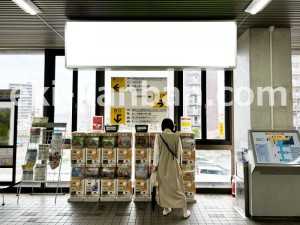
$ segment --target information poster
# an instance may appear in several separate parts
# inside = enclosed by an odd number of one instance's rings
[[[191,117],[181,117],[181,131],[185,132],[189,132],[192,131],[191,122]]]
[[[164,118],[168,117],[167,89],[167,78],[163,77],[111,77],[111,87],[113,92],[112,105],[110,115],[110,124],[160,124]]]
[[[296,132],[252,132],[253,142],[256,154],[257,162],[259,163],[282,164],[300,164],[300,145],[298,135]]]

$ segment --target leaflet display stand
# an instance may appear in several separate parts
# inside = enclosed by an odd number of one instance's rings
[[[48,195],[51,193],[34,193],[33,184],[38,183],[44,184],[51,183],[56,183],[55,204],[58,195],[64,195],[62,192],[62,187],[60,187],[61,178],[61,168],[63,153],[63,149],[64,141],[66,133],[66,123],[48,123],[48,118],[44,117],[33,118],[33,122],[32,127],[30,131],[30,139],[25,160],[25,164],[22,166],[23,170],[22,179],[19,186],[18,191],[18,203],[22,187],[22,184],[32,184],[32,191],[31,195]],[[51,181],[47,180],[47,169],[58,170],[58,175],[57,180],[53,180]],[[59,187],[61,188],[61,193],[58,192]]]
[[[299,131],[295,130],[286,131],[282,130],[275,131],[261,130],[263,131],[251,130],[249,132],[249,148],[248,152],[249,158],[249,209],[251,217],[255,218],[264,217],[300,217],[299,203],[300,201],[300,150],[300,140]]]

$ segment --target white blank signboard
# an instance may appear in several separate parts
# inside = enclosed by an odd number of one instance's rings
[[[234,21],[214,22],[82,22],[70,21],[66,23],[65,32],[66,68],[107,68],[130,67],[152,67],[173,68],[196,67],[233,68],[236,64],[236,46],[237,42],[236,29],[236,24]]]

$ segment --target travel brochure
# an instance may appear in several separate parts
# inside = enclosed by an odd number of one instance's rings
[[[25,159],[25,163],[26,167],[31,167],[33,168],[36,162],[37,158],[37,149],[28,149],[26,155]]]
[[[51,145],[51,149],[49,153],[49,165],[52,170],[53,170],[59,167],[61,159],[62,147],[62,133],[53,133],[52,136]]]
[[[38,160],[48,160],[49,156],[49,152],[50,146],[49,144],[39,144]]]
[[[34,181],[46,181],[47,169],[46,165],[44,164],[36,164],[34,171]]]
[[[32,122],[32,127],[46,127],[48,123],[48,117],[33,117]]]

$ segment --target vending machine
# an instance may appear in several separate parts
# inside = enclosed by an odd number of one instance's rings
[[[116,173],[117,171],[117,149],[118,133],[116,132],[104,132],[106,133],[102,133],[102,140],[101,144],[102,148],[102,154],[101,161],[102,165],[101,176],[101,192],[100,201],[115,201],[116,197],[117,177]]]
[[[86,147],[86,134],[82,132],[73,132],[72,135],[72,142],[70,154],[71,158],[71,169],[70,192],[70,198],[67,200],[70,202],[81,202],[84,200],[85,190],[85,183],[84,179],[85,175],[86,159],[85,161]]]
[[[150,193],[149,180],[150,176],[149,169],[150,158],[149,149],[149,136],[148,132],[136,132],[135,135],[135,196],[134,201],[149,201],[150,199]]]
[[[196,202],[195,197],[196,190],[195,185],[195,163],[196,159],[195,154],[195,137],[193,132],[181,132],[180,135],[182,146],[181,165],[182,175],[183,173],[184,186],[187,202]]]
[[[117,163],[117,194],[116,201],[131,201],[132,199],[132,182],[131,178],[132,166],[132,133],[130,132],[119,132],[118,134]]]

